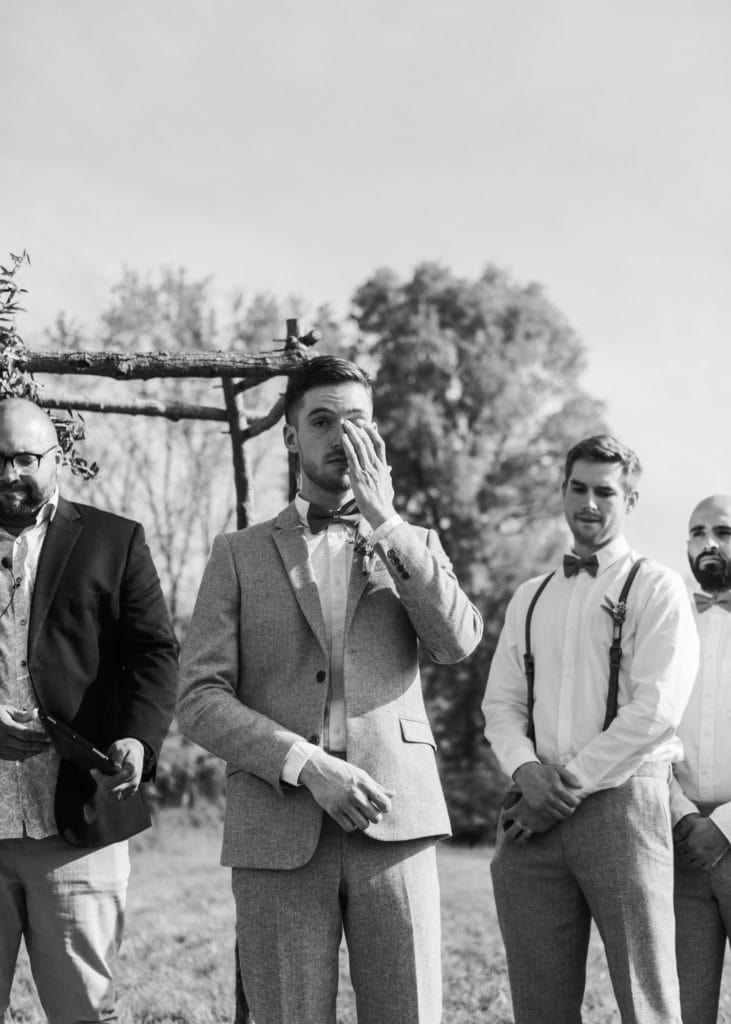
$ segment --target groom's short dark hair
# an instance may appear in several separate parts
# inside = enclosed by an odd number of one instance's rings
[[[367,373],[351,361],[330,355],[322,355],[311,359],[295,370],[289,377],[284,397],[286,423],[291,423],[294,409],[305,393],[313,388],[329,384],[356,383],[361,385],[373,396],[373,384]]]

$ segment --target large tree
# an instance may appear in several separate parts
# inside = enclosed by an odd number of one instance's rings
[[[440,746],[443,774],[455,822],[463,834],[478,837],[494,818],[494,801],[501,782],[482,738],[481,697],[508,598],[519,582],[547,568],[562,542],[560,495],[562,461],[567,449],[580,437],[603,430],[602,406],[583,391],[579,382],[584,363],[584,348],[565,318],[536,284],[519,285],[505,272],[490,265],[476,281],[459,278],[439,264],[424,263],[404,282],[391,270],[379,270],[354,293],[352,314],[376,368],[377,416],[393,466],[399,507],[412,521],[438,529],[460,579],[485,616],[485,638],[478,652],[464,665],[453,667],[425,666],[425,687]]]

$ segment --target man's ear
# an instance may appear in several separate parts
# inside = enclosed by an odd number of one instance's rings
[[[627,494],[625,512],[625,514],[628,514],[635,508],[639,501],[639,493],[636,489]]]
[[[288,452],[298,454],[298,447],[296,431],[295,427],[291,424],[285,423],[283,427],[283,437],[285,446]]]

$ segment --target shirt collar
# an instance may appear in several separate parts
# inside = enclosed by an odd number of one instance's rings
[[[305,529],[309,529],[307,521],[307,512],[309,508],[310,502],[305,499],[298,493],[294,499],[294,504],[302,525]]]
[[[56,486],[53,493],[47,502],[40,508],[36,518],[36,525],[38,525],[47,519],[49,523],[53,520],[57,512],[60,494],[58,486]]]

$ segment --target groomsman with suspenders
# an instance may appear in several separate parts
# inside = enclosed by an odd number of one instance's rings
[[[595,921],[604,942],[613,988],[624,1024],[679,1024],[678,980],[674,966],[673,860],[668,798],[671,764],[683,755],[675,731],[689,697],[697,665],[698,641],[681,576],[632,552],[623,535],[624,517],[636,506],[641,468],[635,452],[604,434],[578,442],[567,455],[562,488],[564,511],[574,544],[555,573],[523,583],[512,598],[491,667],[483,708],[488,738],[504,771],[514,780],[502,810],[492,871],[495,899],[506,951],[516,1024],[580,1024],[591,920]]]
[[[687,1024],[714,1024],[717,1018],[725,948],[731,933],[731,859],[728,855],[731,830],[731,495],[714,495],[703,500],[692,513],[689,526],[688,553],[690,567],[702,591],[694,594],[694,607],[701,646],[700,665],[693,692],[678,732],[685,750],[684,761],[676,765],[671,791],[671,807],[676,853],[675,880],[676,942],[683,1022]]]

